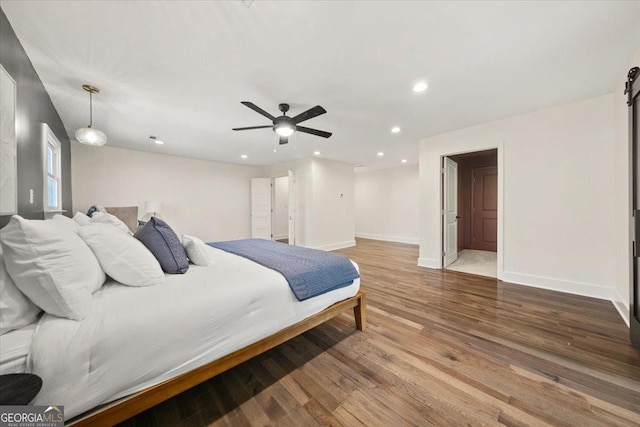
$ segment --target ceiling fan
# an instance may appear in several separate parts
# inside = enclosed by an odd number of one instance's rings
[[[266,117],[272,121],[272,125],[257,126],[238,128],[232,129],[236,131],[257,129],[272,128],[279,136],[279,145],[288,144],[288,137],[297,131],[327,138],[331,137],[332,133],[297,125],[302,122],[326,113],[325,109],[318,105],[308,110],[293,117],[285,115],[289,109],[289,104],[283,103],[279,104],[279,109],[284,115],[275,117],[269,113],[252,103],[244,100],[242,104],[262,115]]]

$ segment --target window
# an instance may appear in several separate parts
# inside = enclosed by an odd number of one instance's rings
[[[44,197],[44,212],[62,211],[61,191],[62,187],[61,162],[61,144],[47,125],[43,123],[43,136],[45,153],[44,158],[44,189],[43,193]]]

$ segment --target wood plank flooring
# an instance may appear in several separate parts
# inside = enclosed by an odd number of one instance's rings
[[[434,270],[417,267],[418,246],[357,239],[357,247],[339,251],[359,263],[368,302],[368,328],[364,333],[355,330],[353,317],[345,314],[125,422],[121,426],[341,426],[458,426],[462,425],[555,426],[640,426],[640,352],[629,345],[627,328],[610,302],[500,282],[494,279],[445,270]]]

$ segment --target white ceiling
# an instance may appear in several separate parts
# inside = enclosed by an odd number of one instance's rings
[[[94,99],[94,126],[108,134],[108,145],[147,151],[244,164],[263,165],[307,156],[319,149],[324,157],[374,169],[400,165],[401,158],[417,164],[418,140],[431,135],[618,90],[628,62],[640,47],[640,2],[448,2],[388,1],[254,1],[249,8],[239,0],[178,2],[126,1],[0,1],[1,5],[49,93],[72,139],[76,129],[88,125],[88,94],[80,88],[86,82],[103,90]],[[275,134],[269,129],[234,133],[233,127],[270,124],[267,120],[239,103],[249,100],[276,116],[278,102],[291,103],[291,116],[320,103],[329,113],[303,123],[307,126],[335,133],[329,140],[298,133],[295,141],[273,153]],[[412,93],[412,85],[419,80],[427,81],[430,89],[420,94]],[[159,135],[166,145],[156,146],[148,135]],[[400,134],[390,134],[391,126],[401,126]],[[383,159],[376,156],[378,151],[385,151]]]

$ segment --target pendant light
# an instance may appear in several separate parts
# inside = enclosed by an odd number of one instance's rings
[[[77,141],[83,144],[95,146],[101,146],[105,144],[107,140],[106,135],[102,131],[92,128],[92,96],[94,93],[98,93],[101,91],[99,89],[93,86],[86,84],[82,86],[85,91],[89,92],[90,96],[90,122],[87,127],[81,128],[76,131],[75,136]]]

